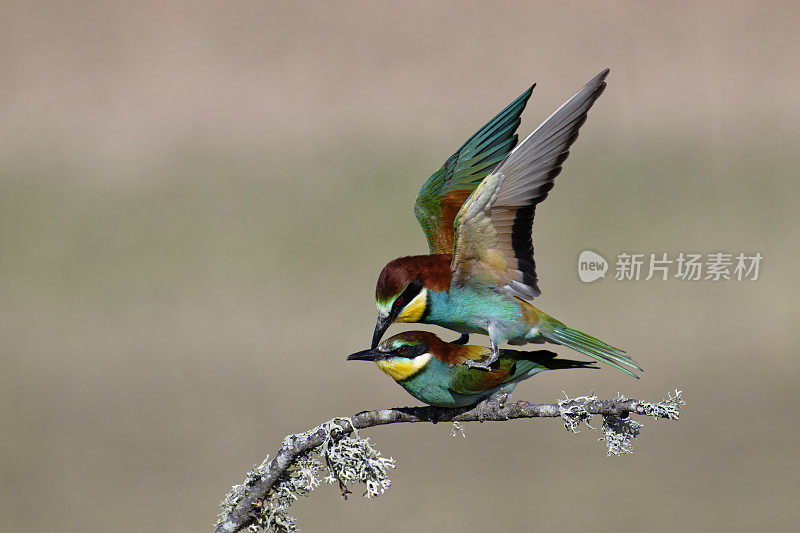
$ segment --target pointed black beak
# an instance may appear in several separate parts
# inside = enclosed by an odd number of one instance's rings
[[[379,315],[377,321],[374,332],[371,345],[372,349],[376,348],[380,342],[383,335],[393,321],[391,315],[386,317]]]
[[[382,356],[384,354],[378,350],[373,348],[374,349],[369,349],[360,351],[347,356],[347,360],[356,360],[373,361]]]

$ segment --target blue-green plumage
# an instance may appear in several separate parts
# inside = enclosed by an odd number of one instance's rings
[[[495,394],[503,389],[507,394],[511,394],[518,383],[549,368],[531,361],[523,360],[516,360],[513,375],[499,385],[487,390],[481,390],[477,387],[458,386],[459,378],[463,381],[468,381],[468,376],[459,375],[486,371],[458,365],[453,367],[433,358],[421,371],[406,379],[398,382],[407,392],[417,399],[427,404],[443,407],[460,407],[473,405]],[[511,358],[510,350],[501,350],[500,361],[505,357]],[[535,352],[528,352],[524,355],[539,355]],[[555,355],[551,352],[544,352],[551,357]]]
[[[533,351],[501,350],[499,358],[487,369],[466,367],[463,363],[467,361],[482,362],[490,358],[491,350],[481,346],[446,343],[430,332],[411,331],[396,335],[386,340],[376,348],[366,350],[350,355],[348,359],[373,361],[410,394],[417,399],[430,405],[445,407],[462,407],[476,404],[502,391],[509,395],[519,382],[529,378],[544,370],[592,367],[587,363],[556,358],[556,354],[545,350]]]
[[[460,287],[453,287],[448,291],[428,291],[426,312],[420,321],[426,323],[436,324],[461,333],[475,333],[488,334],[490,323],[495,325],[503,332],[505,337],[501,342],[511,339],[534,341],[529,335],[532,328],[526,321],[519,300],[486,287],[478,285],[468,285]]]

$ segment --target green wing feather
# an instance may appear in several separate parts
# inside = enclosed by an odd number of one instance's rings
[[[468,395],[473,394],[479,394],[497,387],[509,379],[509,376],[514,372],[514,368],[517,361],[507,358],[500,357],[492,366],[491,370],[486,370],[475,368],[469,368],[465,366],[460,366],[453,369],[449,385],[449,389],[456,393]]]
[[[497,361],[493,363],[490,370],[475,368],[470,368],[461,364],[463,360],[452,368],[449,385],[449,389],[456,393],[468,395],[473,394],[480,394],[512,381],[534,370],[542,371],[549,370],[583,368],[595,368],[593,362],[585,362],[567,359],[561,359],[553,352],[546,350],[525,351],[511,350],[501,350],[500,356]],[[481,362],[487,358],[492,351],[487,350],[469,354],[468,358]]]
[[[454,219],[460,208],[472,192],[492,169],[507,156],[516,145],[519,138],[515,133],[521,121],[520,116],[533,92],[534,84],[467,140],[424,184],[418,194],[414,206],[415,214],[425,234],[431,254],[452,253],[454,240]]]
[[[538,366],[543,370],[547,369],[546,365],[557,355],[552,352],[544,350],[529,352],[522,352],[507,350],[503,350],[499,359],[492,365],[490,370],[471,368],[461,365],[456,366],[451,373],[449,388],[456,393],[465,394],[479,394],[500,386],[517,378]],[[477,357],[471,358],[479,362],[487,358],[491,352],[489,350]],[[517,357],[509,357],[508,354],[513,354]]]

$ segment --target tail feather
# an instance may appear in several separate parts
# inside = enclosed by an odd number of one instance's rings
[[[572,349],[610,365],[638,379],[640,377],[628,368],[643,371],[641,367],[622,350],[606,343],[594,337],[566,325],[554,319],[548,317],[540,322],[539,333],[549,341],[566,346]]]

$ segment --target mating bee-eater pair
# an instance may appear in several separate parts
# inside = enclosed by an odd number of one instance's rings
[[[370,359],[420,400],[433,405],[456,406],[473,404],[501,390],[508,392],[520,381],[544,369],[586,366],[572,361],[557,362],[549,351],[527,352],[500,349],[501,344],[551,343],[563,345],[636,376],[631,370],[642,370],[625,352],[552,318],[526,301],[540,295],[533,253],[532,230],[536,206],[548,196],[591,107],[606,87],[607,68],[569,99],[518,145],[516,132],[522,112],[532,92],[532,86],[473,135],[423,184],[413,208],[428,241],[430,255],[400,257],[387,264],[379,275],[376,289],[377,321],[370,350],[351,355],[349,359]],[[384,333],[393,322],[415,322],[436,324],[463,334],[457,343],[446,343],[426,332],[406,332],[379,343]],[[489,335],[491,349],[466,344],[470,332]]]

